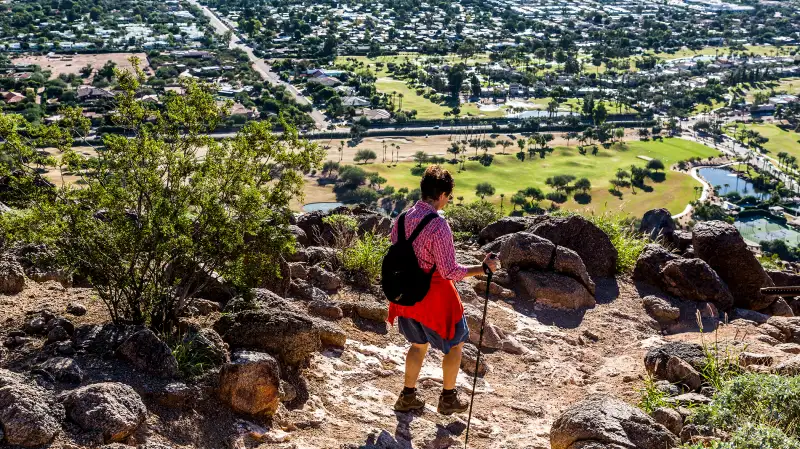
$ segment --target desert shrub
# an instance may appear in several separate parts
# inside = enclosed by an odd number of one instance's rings
[[[733,433],[729,446],[720,446],[735,448],[799,448],[797,423],[800,422],[800,376],[787,377],[769,374],[743,374],[726,381],[717,392],[712,403],[697,407],[690,419],[693,423],[705,425]]]
[[[136,100],[142,76],[141,71],[115,73],[120,91],[115,100],[114,125],[126,131],[125,135],[103,135],[103,149],[93,169],[86,169],[86,160],[69,148],[62,155],[62,166],[80,178],[83,189],[55,188],[53,196],[22,216],[36,229],[51,228],[64,259],[91,282],[99,298],[106,304],[113,322],[144,324],[167,332],[177,321],[177,314],[212,280],[214,272],[239,287],[255,285],[263,278],[277,272],[281,255],[293,249],[293,238],[288,230],[291,199],[302,196],[302,175],[320,164],[323,153],[318,147],[300,139],[289,124],[285,134],[273,134],[267,122],[249,122],[235,137],[218,141],[207,136],[225,118],[227,106],[218,106],[209,88],[189,82],[184,96],[167,96],[163,110],[150,110]],[[66,115],[66,129],[88,127],[79,113]]]
[[[477,200],[467,205],[449,205],[446,211],[446,216],[451,228],[454,233],[458,233],[462,232],[477,235],[484,227],[500,218],[500,213],[491,203],[481,200]]]
[[[380,276],[382,260],[388,250],[390,243],[388,237],[383,236],[372,233],[368,233],[358,238],[348,247],[343,250],[342,255],[342,267],[352,276],[361,277],[366,284],[372,283]]]
[[[644,411],[649,414],[658,408],[668,406],[667,400],[668,394],[657,388],[655,381],[651,376],[645,377],[645,379],[643,388],[639,391],[640,397],[639,403],[636,405]]]
[[[183,334],[178,333],[172,334],[162,334],[161,338],[170,348],[178,364],[178,368],[181,375],[185,378],[194,378],[217,366],[215,362],[215,356],[207,347],[198,344],[192,331],[187,332],[189,333]]]
[[[340,250],[349,247],[355,241],[358,224],[357,220],[352,216],[341,214],[333,214],[323,218],[323,223],[329,226],[333,235],[333,239],[331,243],[333,247]],[[315,236],[317,240],[322,241],[322,236]]]
[[[639,256],[649,242],[647,238],[635,231],[629,219],[607,213],[606,214],[586,216],[586,218],[597,226],[608,235],[612,243],[617,250],[618,254],[617,265],[617,272],[631,272],[635,266]]]

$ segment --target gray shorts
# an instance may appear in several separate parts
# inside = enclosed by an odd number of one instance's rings
[[[421,344],[428,344],[446,354],[448,354],[451,348],[469,340],[470,332],[464,315],[461,320],[456,323],[454,337],[449,340],[443,340],[441,336],[429,328],[410,318],[402,317],[397,317],[398,330],[410,343]]]

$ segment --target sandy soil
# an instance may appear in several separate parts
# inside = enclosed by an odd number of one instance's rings
[[[393,146],[398,153],[400,161],[410,161],[416,151],[424,151],[428,154],[444,156],[447,150],[454,141],[458,141],[464,138],[462,134],[447,135],[418,136],[404,137],[366,137],[356,145],[352,145],[349,140],[335,139],[314,140],[323,148],[327,148],[327,159],[351,164],[357,151],[363,149],[370,149],[376,152],[379,162],[383,160],[383,143],[387,144],[386,159],[390,159]],[[527,134],[495,134],[490,132],[478,137],[496,141],[501,140],[509,140],[514,144],[506,149],[507,154],[519,151],[516,141],[521,137],[527,138]],[[578,145],[578,141],[573,139],[568,142],[566,138],[566,133],[553,133],[555,139],[548,145],[555,146]],[[624,140],[635,140],[639,138],[636,129],[626,129]],[[499,153],[503,151],[503,147],[498,145],[489,152],[494,153]],[[343,151],[341,156],[339,150],[342,145],[344,141]]]
[[[140,68],[149,73],[150,69],[147,57],[145,53],[104,53],[102,54],[90,54],[58,55],[54,57],[26,55],[12,60],[13,64],[35,64],[40,66],[44,70],[48,70],[52,71],[51,78],[55,78],[62,74],[80,74],[80,69],[84,67],[88,64],[92,65],[95,71],[102,67],[106,62],[110,60],[116,63],[118,68],[125,69],[129,69],[132,67],[128,59],[130,56],[138,56]],[[87,83],[90,79],[91,78],[87,78]]]

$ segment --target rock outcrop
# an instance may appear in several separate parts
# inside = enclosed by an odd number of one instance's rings
[[[527,231],[544,238],[559,246],[563,246],[573,250],[580,256],[586,266],[589,273],[592,277],[606,277],[613,276],[616,271],[616,265],[618,254],[609,237],[600,228],[581,216],[575,215],[563,218],[553,217],[534,225]]]
[[[661,286],[661,272],[668,262],[679,259],[679,257],[671,253],[659,244],[647,244],[637,260],[633,274],[633,280],[639,282],[644,282],[654,286]]]
[[[24,377],[0,368],[0,435],[5,434],[5,442],[10,445],[25,447],[35,447],[50,443],[61,430],[60,420],[63,415],[63,409],[49,399],[49,393],[40,387],[28,381]]]
[[[646,370],[658,379],[670,380],[667,366],[671,358],[677,358],[686,362],[693,368],[697,370],[701,369],[706,360],[702,346],[693,343],[677,342],[671,342],[662,346],[653,348],[646,353],[644,361]]]
[[[230,406],[235,412],[258,417],[268,417],[274,414],[280,403],[280,368],[278,362],[269,354],[250,351],[236,351],[231,358],[231,362],[224,365],[220,372],[218,396],[220,400]]]
[[[697,257],[707,262],[727,285],[733,295],[736,306],[754,310],[763,310],[770,306],[777,297],[765,295],[760,292],[760,288],[774,286],[774,284],[754,255],[748,248],[738,231],[733,225],[719,221],[699,222],[693,229],[693,247]]]
[[[530,220],[525,217],[504,217],[499,220],[488,225],[481,230],[479,234],[479,238],[478,242],[482,245],[493,241],[505,235],[506,235],[525,230],[529,224]]]
[[[712,302],[722,310],[729,310],[733,305],[733,296],[727,286],[707,263],[699,259],[675,259],[667,262],[660,274],[662,285],[667,292],[682,299],[700,302]]]
[[[503,267],[513,273],[513,277],[524,292],[539,303],[556,308],[575,309],[583,307],[590,307],[595,305],[594,295],[596,287],[581,257],[573,250],[563,247],[558,247],[548,240],[528,232],[519,232],[504,238],[500,251],[500,260]]]
[[[654,449],[674,448],[678,443],[677,438],[666,428],[638,409],[629,405],[622,401],[606,395],[595,394],[569,407],[553,424],[550,433],[551,449],[605,448]]]
[[[0,256],[0,293],[8,295],[16,294],[22,291],[25,285],[25,279],[26,279],[24,270],[20,263],[12,256],[9,255]]]
[[[178,374],[178,364],[170,348],[149,329],[143,329],[130,336],[128,339],[121,344],[117,351],[120,356],[138,369],[162,378],[175,378]]]
[[[667,241],[672,241],[675,230],[675,225],[670,212],[664,208],[659,209],[653,209],[646,212],[643,217],[639,228],[639,232],[654,240],[661,238]]]
[[[522,286],[527,293],[539,303],[550,307],[573,310],[585,307],[593,307],[596,303],[594,296],[579,282],[573,278],[553,273],[541,272],[531,272],[523,271],[518,274]]]
[[[247,349],[262,350],[275,355],[285,363],[289,365],[302,365],[307,361],[312,353],[321,350],[322,344],[319,333],[315,328],[312,319],[295,312],[280,310],[269,309],[267,310],[248,310],[224,316],[214,324],[214,328],[233,349]]]
[[[69,392],[64,395],[62,399],[68,417],[86,431],[100,432],[106,442],[122,441],[134,432],[144,421],[147,415],[147,410],[141,398],[130,386],[115,382],[107,382],[85,386]]]

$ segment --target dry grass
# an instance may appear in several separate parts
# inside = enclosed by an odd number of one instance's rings
[[[106,53],[104,54],[93,54],[59,55],[54,57],[26,55],[12,60],[13,64],[32,64],[39,65],[42,69],[51,71],[51,78],[55,78],[62,74],[79,74],[81,69],[88,64],[92,65],[95,71],[102,67],[109,60],[115,62],[120,69],[131,69],[132,67],[128,59],[132,56],[138,57],[140,61],[140,66],[146,73],[150,72],[149,62],[145,53]]]

